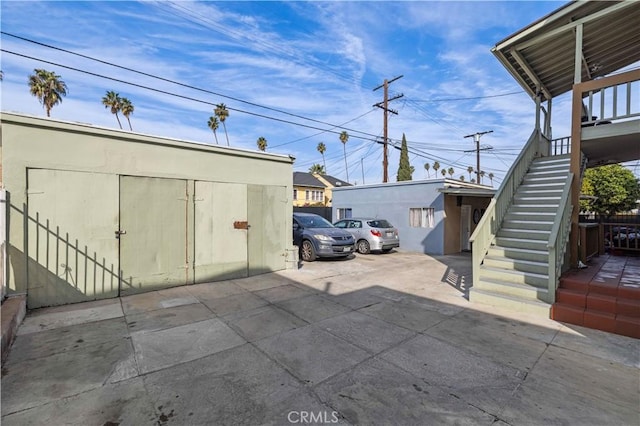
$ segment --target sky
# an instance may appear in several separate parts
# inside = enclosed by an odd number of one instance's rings
[[[295,156],[294,171],[306,171],[315,163],[324,164],[316,145],[321,141],[326,145],[325,160],[328,174],[358,185],[382,182],[382,144],[383,111],[373,105],[383,100],[382,81],[401,77],[389,84],[390,107],[398,114],[389,113],[389,180],[395,182],[403,133],[408,143],[414,180],[434,178],[434,171],[426,171],[423,164],[438,161],[443,169],[454,168],[454,178],[470,178],[467,168],[476,165],[475,143],[465,135],[492,130],[481,138],[481,145],[490,149],[481,152],[481,169],[498,185],[535,127],[535,104],[489,51],[496,43],[561,6],[566,2],[538,1],[484,2],[382,1],[378,2],[166,1],[74,1],[1,1],[1,109],[45,118],[45,110],[29,92],[27,81],[34,68],[43,68],[59,74],[68,87],[68,95],[50,112],[53,119],[93,124],[100,127],[119,128],[115,117],[100,101],[109,89],[131,100],[135,108],[130,118],[134,132],[211,144],[217,143],[207,124],[216,104],[224,103],[230,111],[225,124],[230,147],[255,150],[258,137],[267,138],[267,152]],[[554,137],[569,136],[569,97],[554,99]],[[223,126],[216,131],[219,144],[228,145]],[[338,136],[343,129],[351,136],[344,147]]]

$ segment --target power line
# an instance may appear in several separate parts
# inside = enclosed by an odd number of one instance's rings
[[[11,51],[4,49],[0,49],[0,51],[10,54],[63,68],[101,78],[132,86],[195,102],[212,106],[216,105],[215,103],[155,88],[115,78],[69,66]],[[243,110],[237,108],[227,107],[228,110],[270,120],[307,128],[320,131],[324,133],[329,133],[340,134],[340,132],[328,129],[324,129],[314,126],[269,116],[249,111]],[[355,130],[350,130],[354,132],[370,136],[368,137],[349,135],[359,139],[375,141],[375,135]],[[323,123],[335,128],[340,127],[329,123]]]
[[[245,104],[279,113],[324,125],[332,126],[333,128],[340,127],[333,124],[313,119],[285,111],[275,108],[262,105],[231,96],[223,94],[159,76],[127,67],[86,55],[68,50],[9,33],[0,30],[0,34],[5,35],[31,43],[66,53],[134,73],[194,90],[228,99]],[[9,51],[5,52],[59,66],[77,71],[85,72],[81,70],[50,62]],[[374,138],[374,135],[352,129],[344,129],[353,132],[363,134]],[[112,79],[116,81],[130,84],[122,80]],[[104,78],[109,78],[104,76],[92,74]],[[86,73],[91,74],[88,70]],[[231,107],[227,109],[233,110]]]
[[[509,96],[517,94],[526,93],[523,91],[515,91],[517,92],[512,92],[501,94],[490,95],[482,96],[471,97],[455,98],[450,98],[438,99],[426,100],[412,99],[411,102],[422,103],[427,103],[448,102],[457,101],[472,100],[485,99],[498,97]]]

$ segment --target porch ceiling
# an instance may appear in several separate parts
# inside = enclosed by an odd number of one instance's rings
[[[625,162],[640,159],[640,119],[630,121],[600,125],[592,127],[586,127],[582,129],[581,151],[584,153],[588,160],[587,167],[595,167],[603,165]]]
[[[534,97],[539,87],[542,93],[542,100],[546,100],[570,91],[574,83],[576,27],[583,23],[582,82],[607,75],[640,60],[640,2],[636,1],[611,2],[607,1],[582,1],[569,3],[496,44],[492,51],[495,55],[530,96]]]

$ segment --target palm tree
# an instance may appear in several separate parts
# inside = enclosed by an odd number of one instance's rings
[[[463,175],[462,174],[459,178],[460,181],[464,182],[465,180],[465,176]]]
[[[324,154],[326,151],[326,147],[324,143],[322,142],[320,142],[317,146],[317,151],[322,155],[325,173],[326,173],[326,164]]]
[[[475,178],[473,178],[469,181],[472,183],[475,183],[476,182]]]
[[[427,178],[429,178],[430,177],[429,172],[430,168],[430,164],[425,162],[424,167],[427,173]]]
[[[480,171],[479,173],[480,179],[479,177],[478,183],[481,183],[482,182],[482,178],[485,176],[485,172],[484,171]]]
[[[265,150],[266,152],[267,144],[267,140],[263,137],[262,136],[257,139],[257,145],[259,149],[260,150],[264,152]]]
[[[29,81],[30,93],[34,96],[36,96],[45,109],[49,118],[52,107],[62,102],[62,97],[67,95],[67,87],[64,81],[60,79],[61,77],[53,72],[42,69],[34,69],[34,74],[29,76]]]
[[[219,126],[219,122],[216,116],[210,116],[207,124],[209,128],[213,131],[216,144],[219,144],[217,138],[216,130],[217,130]]]
[[[435,176],[437,177],[437,172],[439,168],[440,170],[440,165],[438,161],[435,161],[433,165],[433,168],[435,172]]]
[[[339,136],[339,138],[343,145],[344,155],[346,174],[346,178],[348,183],[349,181],[348,168],[347,164],[346,155],[346,144],[349,138],[349,136],[347,132],[346,131],[342,131]]]
[[[134,107],[130,100],[128,98],[124,97],[120,99],[120,109],[122,113],[126,118],[128,122],[131,132],[132,128],[131,123],[129,117],[134,111]]]
[[[450,167],[447,171],[450,176],[451,178],[455,172],[453,167]]]
[[[475,169],[471,166],[468,166],[467,169],[468,174],[469,172],[469,176],[470,180],[472,178],[471,174],[474,170]]]
[[[111,113],[115,115],[120,128],[122,130],[122,126],[118,116],[118,112],[120,111],[121,105],[121,99],[118,93],[114,91],[107,91],[105,96],[102,99],[102,103],[106,108],[110,108]]]
[[[228,135],[225,122],[229,115],[229,112],[227,108],[224,103],[221,103],[215,106],[214,112],[217,117],[222,124],[224,129],[227,142],[228,147],[229,146],[229,142]]]
[[[311,173],[322,174],[320,175],[326,174],[324,167],[325,166],[323,166],[319,164],[314,164],[309,168],[309,172]]]
[[[491,182],[491,186],[493,186],[493,181],[494,175],[491,171],[488,175],[489,178]]]
[[[442,169],[441,172],[442,176],[445,177],[446,177],[447,171],[446,169]]]

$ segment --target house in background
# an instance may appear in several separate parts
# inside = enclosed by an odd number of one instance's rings
[[[496,190],[487,186],[453,180],[444,178],[431,180],[390,183],[334,188],[333,193],[333,221],[351,217],[371,217],[388,219],[399,231],[401,250],[438,255],[457,253],[470,249],[469,239]]]
[[[352,186],[349,183],[329,175],[323,175],[315,173],[298,172],[294,172],[293,177],[293,207],[307,207],[312,206],[323,207],[327,207],[331,206],[332,198],[332,189],[336,187],[341,187]]]

